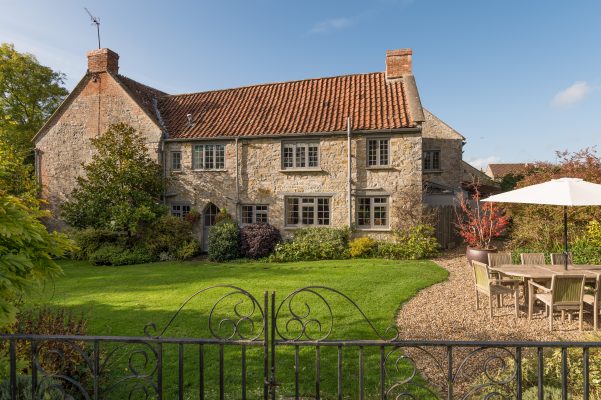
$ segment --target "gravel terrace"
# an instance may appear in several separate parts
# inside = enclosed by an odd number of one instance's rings
[[[476,310],[473,278],[463,249],[444,253],[441,257],[433,261],[449,271],[449,279],[424,290],[405,304],[400,311],[397,320],[401,339],[447,340],[504,341],[516,340],[557,341],[562,340],[573,341],[583,339],[592,332],[592,316],[585,314],[583,332],[579,332],[577,316],[572,322],[560,322],[559,318],[555,317],[553,333],[548,330],[548,319],[541,313],[535,313],[532,320],[528,320],[523,307],[520,318],[515,318],[513,300],[506,296],[504,307],[497,308],[495,303],[493,307],[494,317],[490,321],[488,311],[488,299],[481,295],[480,309]],[[447,362],[445,348],[433,348],[431,352],[439,363],[439,368],[435,367],[430,356],[424,352],[413,349],[406,349],[405,354],[412,358],[424,376],[443,392],[445,391]],[[488,357],[494,355],[494,351],[483,351],[469,357],[465,365],[458,367],[469,353],[468,349],[457,349],[453,356],[455,373],[461,368],[460,378],[457,383],[457,389],[466,390],[475,377],[482,375]],[[510,353],[505,352],[502,356],[506,358]],[[523,297],[519,299],[523,305]]]

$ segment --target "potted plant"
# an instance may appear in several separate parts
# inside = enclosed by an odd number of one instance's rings
[[[509,219],[505,214],[503,209],[496,204],[488,202],[481,204],[481,194],[476,188],[475,192],[470,201],[468,196],[461,196],[459,203],[459,210],[456,209],[456,225],[459,234],[467,244],[466,256],[469,262],[475,260],[488,264],[488,253],[492,253],[497,252],[497,248],[491,245],[492,239],[501,236],[506,230],[508,225]]]

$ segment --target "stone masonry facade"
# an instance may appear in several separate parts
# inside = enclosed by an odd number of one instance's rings
[[[348,148],[349,140],[346,131],[338,128],[328,131],[287,134],[253,135],[238,134],[229,136],[201,134],[192,137],[174,133],[173,120],[183,118],[183,129],[193,127],[193,114],[184,109],[161,113],[161,99],[167,99],[171,104],[179,100],[118,74],[118,55],[107,48],[88,53],[88,71],[73,91],[35,137],[37,173],[43,188],[43,194],[55,216],[50,225],[54,228],[65,227],[60,218],[60,206],[69,196],[82,172],[82,165],[90,161],[93,155],[90,139],[106,131],[110,124],[121,122],[129,124],[144,136],[150,155],[163,165],[165,176],[171,177],[171,184],[163,200],[169,206],[185,206],[187,210],[195,209],[202,214],[197,230],[203,242],[203,217],[211,203],[220,209],[225,208],[242,223],[242,206],[266,205],[268,222],[281,230],[286,237],[297,228],[288,225],[286,199],[290,197],[319,197],[329,199],[326,227],[342,227],[357,223],[360,198],[386,199],[386,216],[370,216],[386,222],[358,229],[358,234],[385,238],[404,217],[393,212],[406,195],[421,195],[425,181],[453,188],[460,187],[463,137],[428,111],[422,110],[412,76],[405,77],[411,70],[411,50],[387,52],[387,72],[396,88],[403,88],[404,107],[399,110],[404,114],[395,127],[363,126],[350,132],[351,184],[351,204],[349,204]],[[318,143],[319,163],[311,168],[283,168],[283,146],[297,142]],[[193,147],[202,144],[224,145],[225,161],[223,168],[193,170]],[[368,141],[375,139],[386,141],[388,160],[385,165],[368,166]],[[435,171],[423,171],[424,151],[435,150],[440,151],[440,167]],[[181,167],[173,171],[174,152],[179,156]],[[362,119],[375,126],[378,122],[372,117]],[[211,115],[204,109],[206,118],[210,120]],[[393,120],[386,116],[382,123]]]

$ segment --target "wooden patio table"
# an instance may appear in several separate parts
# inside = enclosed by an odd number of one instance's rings
[[[570,264],[566,270],[563,265],[558,265],[518,264],[505,264],[494,267],[488,267],[492,271],[498,272],[502,275],[507,276],[524,278],[525,284],[525,300],[528,305],[528,283],[530,280],[539,281],[551,280],[554,275],[585,275],[586,281],[592,281],[596,280],[597,276],[601,274],[601,265],[576,265]]]

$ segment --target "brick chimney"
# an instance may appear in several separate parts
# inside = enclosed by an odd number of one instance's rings
[[[402,77],[405,75],[412,74],[412,49],[399,49],[395,50],[386,50],[386,79],[397,79]]]
[[[101,49],[94,50],[87,53],[88,63],[88,72],[92,73],[107,72],[114,74],[118,74],[118,63],[119,55],[113,51],[107,48],[103,48]]]

